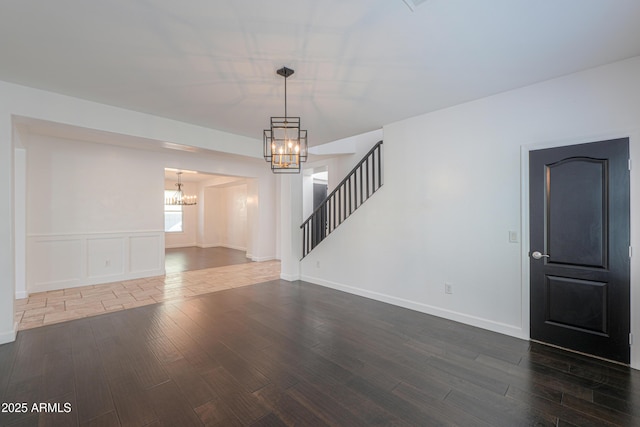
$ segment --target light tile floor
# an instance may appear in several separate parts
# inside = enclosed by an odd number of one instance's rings
[[[163,276],[65,289],[31,294],[28,298],[16,300],[16,322],[19,322],[19,330],[23,330],[64,321],[171,300],[178,300],[197,295],[279,279],[280,275],[280,261],[265,261],[239,264],[207,269],[168,274]]]

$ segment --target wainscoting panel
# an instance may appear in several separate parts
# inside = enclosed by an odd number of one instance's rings
[[[147,231],[143,232],[102,233],[63,235],[31,235],[27,237],[26,277],[28,293],[32,293],[67,288],[163,275],[164,271],[164,231]]]
[[[129,253],[130,267],[131,271],[136,273],[155,272],[160,268],[164,271],[164,232],[159,235],[138,235],[129,237]]]
[[[126,239],[115,237],[101,237],[97,238],[87,238],[87,252],[88,274],[88,278],[106,278],[110,276],[122,276],[125,272],[124,256]]]
[[[84,240],[77,236],[57,236],[39,239],[35,245],[29,238],[27,244],[27,292],[31,289],[39,289],[46,290],[80,286],[81,278],[85,275],[83,258],[84,248]]]

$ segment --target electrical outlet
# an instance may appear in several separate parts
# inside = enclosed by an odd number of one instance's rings
[[[449,283],[445,283],[445,294],[452,294],[453,292],[453,285]]]

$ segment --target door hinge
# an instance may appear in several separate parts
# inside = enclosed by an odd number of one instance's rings
[[[632,169],[632,161],[630,157],[628,160],[628,168],[630,172]]]
[[[632,246],[629,246],[629,258],[632,258]]]
[[[630,346],[633,345],[633,335],[631,332],[629,335],[629,344]]]

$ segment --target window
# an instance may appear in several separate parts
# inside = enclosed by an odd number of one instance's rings
[[[179,205],[166,205],[166,203],[164,207],[165,227],[165,232],[183,232],[183,206]],[[165,200],[172,197],[176,191],[173,190],[165,190]]]

